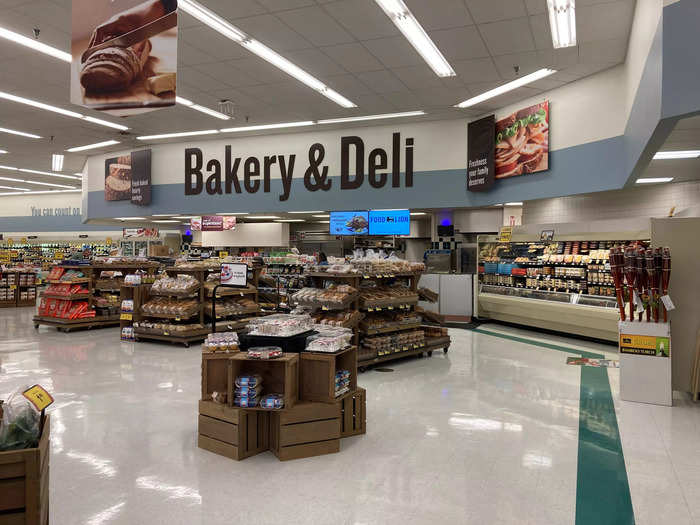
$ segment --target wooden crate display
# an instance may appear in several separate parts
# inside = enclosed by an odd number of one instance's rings
[[[49,521],[49,454],[50,432],[50,419],[47,415],[42,434],[37,448],[0,452],[0,523],[31,525],[47,525]]]
[[[265,451],[269,449],[269,425],[270,417],[269,413],[261,411],[253,411],[230,407],[209,401],[200,401],[199,406],[198,437],[198,447],[211,452],[228,457],[235,460],[241,460]]]
[[[262,378],[262,395],[275,393],[284,395],[284,408],[292,408],[298,400],[299,394],[299,354],[285,353],[281,358],[266,360],[248,358],[246,353],[241,352],[233,354],[230,358],[231,370],[231,382],[228,392],[228,405],[233,407],[235,383],[235,379],[241,375],[259,374]]]
[[[300,356],[300,398],[304,401],[312,401],[330,403],[336,403],[335,388],[335,375],[338,370],[350,370],[350,392],[357,389],[357,347],[353,346],[336,354],[331,354],[304,352]]]
[[[340,442],[340,430],[341,426],[338,408],[336,404],[301,402],[292,408],[277,412],[270,413],[270,450],[282,461],[297,459],[339,452]]]
[[[362,434],[366,434],[366,390],[362,388],[358,389],[342,397],[337,403],[340,415],[341,429],[341,438]]]
[[[202,379],[201,383],[202,389],[202,394],[201,399],[205,401],[211,401],[213,392],[226,393],[228,402],[228,396],[232,389],[231,365],[230,363],[232,354],[224,352],[202,352]]]

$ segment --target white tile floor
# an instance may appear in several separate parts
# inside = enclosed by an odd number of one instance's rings
[[[580,368],[566,365],[566,354],[527,344],[463,330],[452,330],[451,352],[391,364],[392,373],[371,371],[361,375],[359,383],[368,390],[368,435],[342,440],[340,454],[281,463],[268,452],[238,463],[196,448],[196,416],[200,385],[200,356],[197,348],[150,344],[121,344],[116,329],[64,334],[43,327],[36,333],[31,324],[31,309],[0,310],[0,396],[24,384],[40,382],[54,393],[51,475],[51,512],[53,524],[222,524],[227,523],[356,524],[569,524],[575,523]],[[618,372],[608,371],[617,410],[637,525],[700,524],[700,409],[681,399],[673,409],[619,402],[617,394]],[[493,325],[481,328],[598,352],[609,352],[612,347]]]

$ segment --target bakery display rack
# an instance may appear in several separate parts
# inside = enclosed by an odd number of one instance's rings
[[[37,284],[37,276],[34,271],[14,269],[6,271],[0,272],[0,308],[21,307],[35,306],[36,302]]]

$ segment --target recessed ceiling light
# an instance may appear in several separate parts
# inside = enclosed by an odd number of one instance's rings
[[[497,87],[493,89],[471,98],[456,105],[455,107],[462,108],[470,107],[492,98],[513,90],[546,77],[556,72],[556,70],[547,68],[544,68],[537,71]]]
[[[291,211],[287,213],[294,214],[319,214],[324,213],[324,211],[318,210],[314,211]]]
[[[237,212],[235,213],[216,213],[217,216],[244,216],[249,214],[246,212]]]
[[[554,49],[576,46],[576,34],[575,0],[547,0],[547,6],[549,14],[549,19]]]
[[[426,215],[426,212],[410,212],[410,215],[413,216],[421,216]]]
[[[381,114],[362,116],[345,117],[339,118],[319,120],[317,124],[326,124],[373,120],[416,116],[425,115],[425,111],[411,111],[409,112],[395,113]]]
[[[42,182],[22,179],[13,178],[5,177],[0,177],[0,180],[23,183],[39,185],[52,187],[63,188],[73,190],[77,189],[73,186],[70,186],[58,184]]]
[[[681,150],[677,151],[661,151],[656,153],[653,158],[655,160],[684,159],[689,158],[695,158],[700,157],[700,150]]]
[[[53,154],[52,157],[52,170],[55,171],[62,171],[63,167],[64,159],[64,155],[60,154]]]
[[[638,184],[646,184],[661,183],[665,183],[673,181],[675,179],[672,177],[660,177],[658,178],[641,178],[636,180],[637,185]]]
[[[281,217],[277,216],[250,216],[250,215],[245,218],[247,219],[258,219],[262,220],[269,219],[278,219]]]
[[[445,77],[456,76],[455,72],[438,48],[402,0],[376,0],[377,3],[384,11],[409,42],[436,74],[440,77]]]
[[[120,124],[116,124],[109,121],[104,120],[89,116],[84,116],[83,119],[90,122],[108,127],[109,127],[123,131],[130,129],[128,127]]]
[[[42,171],[38,170],[19,168],[18,171],[26,173],[29,173],[49,176],[67,179],[77,180],[81,178],[71,175],[66,175],[49,172]]]
[[[505,206],[523,206],[523,202],[507,202],[506,201]]]
[[[0,132],[21,136],[29,138],[39,139],[43,137],[34,134],[23,132],[18,131],[5,128],[0,128]]]
[[[303,219],[279,219],[274,221],[275,222],[283,222],[287,223],[292,222],[305,222],[305,220]]]
[[[75,147],[65,150],[71,152],[78,152],[93,149],[110,146],[115,145],[121,142],[114,140],[109,140],[101,142],[87,145]]]
[[[181,10],[189,14],[208,26],[252,52],[318,92],[342,106],[348,108],[357,106],[338,93],[331,89],[322,82],[277,53],[260,42],[250,37],[221,17],[193,0],[180,0],[177,5]]]
[[[314,121],[300,121],[298,122],[279,123],[273,124],[254,125],[250,126],[240,127],[221,129],[220,131],[223,133],[234,132],[241,132],[261,130],[306,126],[314,125]]]
[[[204,130],[198,131],[182,132],[163,134],[158,135],[142,136],[137,137],[138,140],[151,140],[183,137],[215,134],[219,133],[219,130]]]
[[[69,63],[73,60],[70,54],[66,52],[42,43],[37,40],[27,37],[4,28],[0,27],[0,38],[4,38],[11,41],[24,46],[59,59]]]
[[[328,214],[315,214],[317,215],[312,215],[312,217],[317,218],[327,218],[331,216]]]

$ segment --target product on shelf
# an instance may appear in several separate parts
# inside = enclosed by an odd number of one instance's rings
[[[190,332],[200,331],[204,329],[203,325],[199,323],[185,324],[166,323],[145,321],[136,321],[133,326],[136,332],[139,333],[163,335],[186,335]]]
[[[142,284],[142,275],[140,274],[128,274],[124,279],[124,283],[125,285],[134,286],[138,286],[138,285]]]
[[[198,290],[200,285],[198,280],[194,276],[185,274],[179,274],[175,277],[162,277],[156,280],[153,284],[150,291],[151,295],[171,295],[186,296],[191,295]]]
[[[326,312],[319,311],[312,314],[311,315],[316,324],[343,327],[350,327],[354,326],[365,317],[363,313],[356,311]]]
[[[361,300],[364,307],[380,306],[392,306],[402,304],[406,304],[419,301],[417,293],[405,286],[400,284],[396,284],[392,286],[369,286],[361,288],[360,295]]]
[[[624,255],[621,248],[617,247],[610,251],[610,260],[611,272],[614,280],[618,307],[620,311],[620,320],[626,321],[625,306],[623,295],[623,284]]]
[[[249,358],[265,360],[268,359],[273,359],[281,357],[283,355],[283,351],[280,347],[272,346],[266,347],[255,347],[248,349],[247,354]]]
[[[208,334],[207,338],[202,345],[202,350],[206,352],[237,352],[239,349],[239,343],[238,334],[232,331],[230,332],[221,332]]]
[[[353,258],[350,263],[355,271],[364,275],[388,275],[404,273],[419,273],[425,271],[425,264],[420,262],[413,262],[400,259],[395,257],[386,259],[375,257]]]
[[[268,394],[263,396],[260,400],[259,406],[262,408],[271,409],[280,409],[284,408],[284,396],[281,394]]]
[[[325,289],[311,288],[304,288],[292,296],[292,299],[298,303],[338,308],[348,305],[356,297],[358,290],[348,285],[342,284],[340,285],[332,285]]]
[[[372,357],[381,356],[417,348],[424,345],[425,341],[425,333],[421,330],[408,331],[392,334],[367,337],[363,339],[362,345],[366,350],[363,355],[369,354]]]
[[[443,337],[448,336],[448,329],[444,327],[432,326],[424,326],[420,329],[422,329],[424,333],[426,338]]]
[[[65,284],[50,284],[47,288],[44,294],[51,295],[66,295],[64,296],[73,295],[89,295],[89,289],[80,284],[74,284],[72,285],[67,283]]]
[[[408,325],[416,324],[421,322],[420,316],[413,312],[386,312],[382,313],[376,313],[368,315],[360,324],[360,328],[364,331],[369,331],[383,329],[388,330]]]
[[[341,396],[349,391],[350,383],[350,370],[338,370],[335,375],[335,397]]]
[[[121,311],[126,313],[130,313],[134,311],[134,303],[133,299],[126,299],[121,302]]]
[[[200,303],[195,299],[179,299],[164,297],[156,297],[142,305],[142,312],[147,315],[161,315],[174,316],[184,318],[188,318],[193,316],[199,312]]]
[[[291,336],[305,332],[310,330],[313,325],[311,317],[307,315],[275,314],[270,316],[255,319],[249,324],[250,330],[249,335]]]
[[[134,336],[134,331],[133,327],[124,327],[121,331],[121,340],[124,341],[134,341],[135,337]]]
[[[346,328],[342,328],[323,326],[317,328],[318,333],[307,338],[306,343],[306,351],[315,352],[333,353],[342,350],[348,346],[352,339],[353,335],[351,330]]]
[[[671,268],[671,263],[670,248],[666,247],[667,248],[663,248],[662,257],[662,288],[661,292],[663,296],[667,296],[669,287]],[[663,321],[666,322],[668,321],[668,316],[667,311],[665,305],[662,304],[663,312]]]
[[[252,310],[258,310],[258,304],[251,299],[238,297],[235,298],[231,298],[217,299],[215,312],[217,317],[225,317],[233,315],[239,315],[251,313]],[[207,313],[210,317],[212,314],[211,301],[206,303]]]

